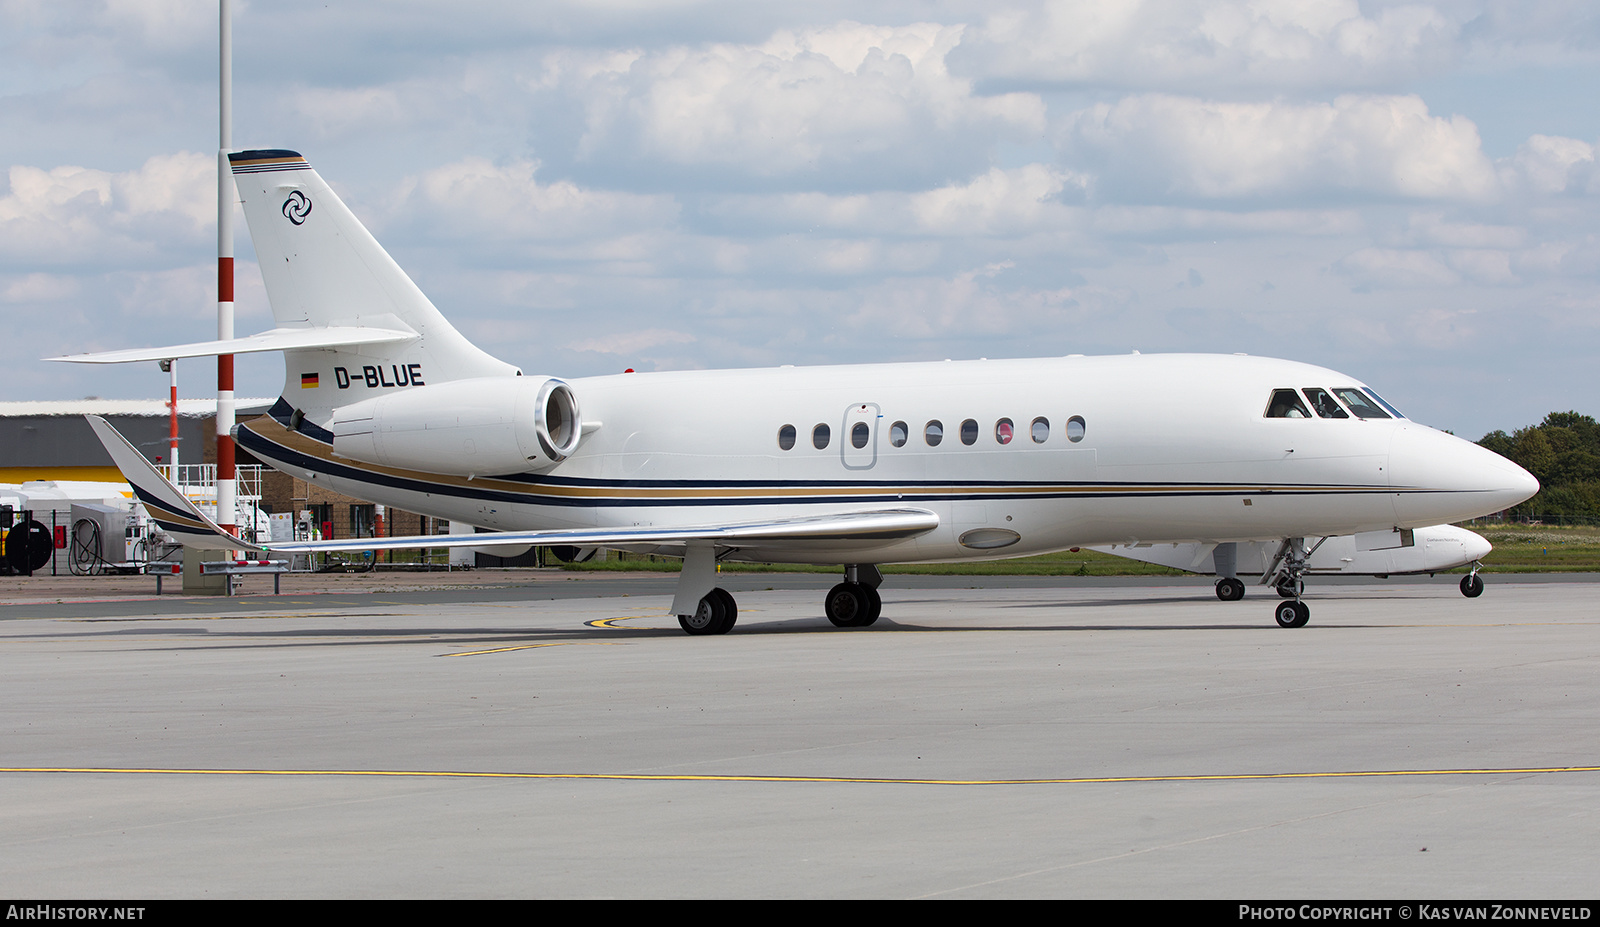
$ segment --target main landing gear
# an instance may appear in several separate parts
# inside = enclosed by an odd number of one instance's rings
[[[1222,601],[1239,601],[1245,596],[1245,584],[1237,578],[1237,544],[1230,542],[1216,545],[1212,551],[1214,571],[1219,578],[1215,587],[1217,597]]]
[[[1226,577],[1217,582],[1215,590],[1220,601],[1239,601],[1245,596],[1245,584],[1236,577]]]
[[[685,633],[697,636],[726,634],[733,628],[737,620],[738,608],[732,594],[716,585],[716,550],[710,545],[687,545],[673,604],[673,611]],[[882,601],[877,589],[883,577],[873,564],[845,565],[845,581],[833,587],[824,600],[825,615],[837,627],[864,627],[872,625],[881,613]]]
[[[710,635],[727,633],[737,621],[737,605],[732,595],[722,588],[714,588],[699,600],[698,607],[693,615],[678,615],[680,626],[690,635]]]
[[[864,627],[872,625],[881,614],[882,602],[876,587],[882,583],[882,575],[873,564],[857,565],[847,565],[845,569],[845,581],[834,586],[827,594],[824,604],[825,612],[831,623],[838,627]]]
[[[723,589],[716,587],[716,550],[710,544],[691,544],[686,546],[685,555],[674,598],[673,609],[683,630],[689,634],[698,636],[724,634],[733,628],[737,619],[737,605],[732,595]]]

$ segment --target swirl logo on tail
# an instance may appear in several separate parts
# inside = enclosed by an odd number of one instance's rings
[[[293,224],[298,226],[304,223],[311,212],[313,207],[311,200],[302,191],[296,190],[291,193],[282,206],[282,214]]]

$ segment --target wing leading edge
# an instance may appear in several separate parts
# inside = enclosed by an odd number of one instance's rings
[[[537,545],[606,546],[708,542],[715,545],[736,546],[761,543],[893,540],[919,536],[939,527],[936,513],[916,507],[844,512],[719,525],[664,526],[544,531],[508,531],[461,535],[427,535],[258,544],[248,544],[228,534],[210,520],[103,418],[86,416],[96,434],[153,519],[183,544],[218,549],[241,549],[281,554],[350,551]]]

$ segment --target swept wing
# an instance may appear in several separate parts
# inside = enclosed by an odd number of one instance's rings
[[[903,508],[844,512],[728,524],[531,531],[508,531],[461,535],[430,535],[252,544],[228,534],[210,520],[103,418],[87,415],[90,425],[153,519],[167,532],[186,544],[214,549],[238,549],[272,553],[295,553],[527,545],[617,546],[640,544],[674,544],[698,541],[731,547],[760,542],[876,540],[914,537],[935,529],[939,523],[936,513],[923,509]]]

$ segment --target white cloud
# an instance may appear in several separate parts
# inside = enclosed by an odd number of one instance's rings
[[[1538,195],[1549,195],[1567,193],[1600,193],[1600,172],[1595,172],[1596,146],[1575,139],[1543,135],[1533,135],[1511,156],[1497,163],[1506,186]]]
[[[103,22],[120,32],[129,31],[137,34],[145,44],[158,49],[169,49],[183,46],[207,39],[215,42],[217,34],[217,4],[208,0],[101,0]],[[233,13],[236,19],[246,6],[242,0],[235,0]]]
[[[1186,0],[1055,0],[1045,3],[1003,7],[969,30],[952,61],[960,73],[986,79],[1126,87],[1180,87],[1198,82],[1221,86],[1361,86],[1388,81],[1449,60],[1459,52],[1455,40],[1466,17],[1458,7],[1446,12],[1428,4],[1385,6],[1369,16],[1355,0],[1225,0],[1199,3]]]
[[[1040,164],[1032,164],[1011,171],[994,168],[966,184],[950,185],[910,196],[910,210],[924,230],[972,235],[985,234],[1010,234],[1047,224],[1065,224],[1065,212],[1057,198],[1070,188],[1074,198],[1081,200],[1086,178]]]
[[[430,235],[482,237],[501,241],[532,240],[565,240],[606,237],[623,238],[675,223],[678,207],[674,197],[588,189],[566,180],[543,184],[536,179],[537,161],[518,161],[500,166],[480,157],[467,157],[405,180],[392,210],[401,222],[427,227]]]
[[[1363,248],[1339,261],[1335,268],[1352,278],[1356,290],[1452,287],[1463,283],[1480,286],[1508,286],[1519,282],[1511,267],[1512,252],[1496,249],[1403,249]]]
[[[1096,193],[1109,199],[1186,197],[1219,198],[1298,197],[1327,198],[1329,194],[1478,200],[1494,195],[1498,190],[1496,174],[1481,149],[1475,124],[1463,117],[1430,117],[1425,103],[1416,96],[1343,95],[1330,103],[1234,103],[1158,94],[1141,94],[1081,111],[1065,123],[1064,144],[1109,183]]]
[[[1409,217],[1406,237],[1414,244],[1467,248],[1513,249],[1522,246],[1528,237],[1528,230],[1520,226],[1466,221],[1449,217],[1439,212],[1417,212]]]
[[[400,88],[394,86],[349,88],[335,87],[302,87],[293,94],[291,104],[293,110],[305,118],[317,135],[324,137],[399,127],[409,124],[414,118],[403,101]]]
[[[1042,288],[1009,285],[1002,279],[1013,266],[1010,262],[997,262],[944,277],[909,278],[867,287],[859,296],[860,303],[848,314],[847,324],[854,329],[876,332],[893,332],[896,338],[920,340],[925,339],[1003,335],[1027,337],[1047,333],[1060,333],[1074,321],[1092,313],[1092,307],[1085,304],[1085,296],[1093,306],[1109,301],[1106,293],[1090,288],[1086,294],[1073,287]],[[972,356],[970,345],[953,356]]]
[[[551,58],[541,87],[569,86],[584,102],[587,126],[579,154],[593,160],[635,156],[680,165],[729,167],[756,177],[817,172],[862,159],[909,166],[947,162],[952,150],[966,152],[983,145],[982,136],[1009,130],[1038,134],[1044,127],[1044,104],[1034,94],[973,95],[969,81],[950,76],[943,59],[960,38],[963,26],[922,23],[890,28],[843,21],[829,27],[780,31],[760,45],[717,44],[695,47],[681,46],[633,55],[562,55]]]
[[[62,166],[47,170],[28,166],[10,167],[8,193],[0,199],[0,263],[62,264],[89,261],[117,264],[136,259],[147,261],[197,242],[216,221],[216,169],[213,157],[189,152],[152,156],[139,170],[110,172],[75,166]]]
[[[77,296],[81,289],[81,283],[74,277],[42,273],[31,273],[8,278],[0,277],[0,302],[37,304],[61,302]]]
[[[635,355],[642,351],[664,345],[693,343],[697,338],[687,333],[666,329],[652,328],[608,334],[597,338],[585,339],[570,345],[572,350],[619,355]]]
[[[1011,236],[1045,229],[1070,227],[1079,221],[1072,206],[1082,202],[1087,177],[1044,164],[1035,163],[1009,169],[992,168],[965,182],[952,183],[914,192],[884,191],[867,194],[832,194],[817,192],[770,194],[747,194],[718,197],[706,207],[709,214],[765,229],[815,232],[819,229],[896,237],[936,236],[940,237]]]

